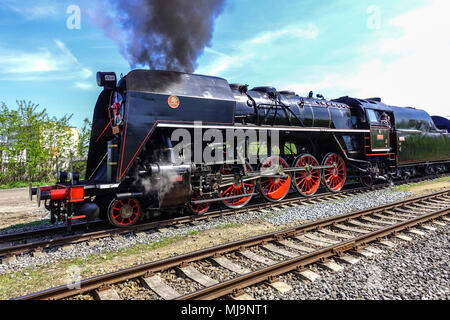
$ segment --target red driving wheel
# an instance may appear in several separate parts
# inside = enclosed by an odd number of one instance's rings
[[[334,153],[330,153],[324,158],[323,163],[324,166],[332,166],[332,168],[328,168],[323,170],[323,177],[324,183],[328,190],[332,192],[336,192],[340,191],[343,187],[345,183],[346,179],[346,169],[344,161],[340,155]]]
[[[133,198],[127,198],[125,199],[114,199],[111,203],[108,209],[108,218],[111,224],[118,227],[128,227],[136,224],[139,220],[141,213],[141,209],[139,204],[137,200]]]
[[[196,204],[192,203],[192,202],[197,201],[206,200],[210,198],[209,195],[205,195],[201,196],[200,195],[198,191],[194,191],[192,198],[191,197],[191,202],[188,206],[189,211],[193,214],[195,215],[199,215],[199,216],[203,215],[207,212],[208,212],[211,206],[211,203]]]
[[[254,193],[255,185],[255,180],[243,182],[238,181],[234,184],[230,186],[227,186],[221,189],[221,198],[234,197]],[[223,202],[225,206],[232,209],[236,209],[244,207],[252,199],[252,195],[247,197],[225,200]],[[220,172],[223,175],[227,175],[232,174],[231,165],[224,165]],[[250,165],[246,164],[247,173],[253,171]],[[240,175],[245,175],[242,171]],[[243,168],[241,170],[243,171]]]
[[[262,163],[261,168],[262,175],[264,175],[264,172],[269,172],[274,171],[274,175],[278,174],[283,177],[270,177],[264,178],[264,177],[259,180],[259,189],[263,197],[267,200],[273,202],[277,202],[283,200],[287,195],[289,191],[291,182],[291,176],[283,174],[283,168],[288,168],[287,162],[280,157],[276,156],[267,159]]]
[[[311,196],[315,194],[318,190],[320,186],[321,182],[321,173],[319,169],[312,169],[320,165],[317,160],[313,155],[306,154],[299,157],[294,163],[294,168],[304,168],[306,171],[295,171],[294,176],[293,183],[295,188],[301,195],[306,196]]]

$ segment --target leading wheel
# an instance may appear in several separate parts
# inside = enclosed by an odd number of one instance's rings
[[[109,222],[114,226],[123,228],[133,226],[138,222],[141,215],[141,209],[139,204],[137,200],[133,198],[128,198],[124,199],[115,199],[110,203],[107,214]]]
[[[332,192],[336,192],[340,191],[343,187],[345,183],[346,179],[346,167],[344,161],[341,156],[335,153],[331,153],[324,157],[323,164],[325,166],[331,166],[331,168],[323,169],[323,181],[328,190]]]
[[[291,181],[290,175],[286,174],[283,169],[289,167],[286,161],[280,157],[275,156],[265,160],[261,165],[260,170],[262,175],[266,174],[269,176],[277,176],[273,177],[261,178],[258,183],[260,192],[265,199],[271,202],[277,202],[283,200],[287,195],[290,189]]]
[[[306,197],[314,195],[318,190],[320,186],[321,180],[321,173],[319,169],[313,169],[313,167],[318,167],[319,164],[316,158],[311,155],[307,154],[299,157],[294,163],[293,168],[304,168],[304,171],[296,171],[293,176],[293,184],[295,188],[301,195]]]

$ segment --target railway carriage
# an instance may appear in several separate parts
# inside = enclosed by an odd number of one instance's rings
[[[289,91],[278,91],[272,87],[257,87],[250,90],[247,85],[231,84],[221,78],[163,71],[134,70],[118,81],[114,73],[98,73],[98,85],[104,88],[95,107],[85,181],[81,181],[76,173],[59,172],[57,185],[30,189],[31,196],[36,194],[39,204],[42,200],[54,220],[71,221],[78,218],[92,220],[100,216],[118,227],[129,227],[143,219],[168,211],[189,211],[195,214],[205,214],[215,202],[231,208],[241,208],[257,195],[270,202],[281,201],[292,190],[304,196],[314,195],[322,184],[331,192],[339,192],[349,179],[359,179],[368,186],[376,180],[406,179],[418,174],[448,171],[450,161],[450,137],[447,131],[438,129],[429,115],[421,110],[388,106],[376,98],[363,100],[347,97],[328,101],[320,95],[303,97]],[[179,148],[178,133],[188,133],[192,139]],[[211,155],[212,160],[204,161],[203,154]],[[227,137],[226,141],[211,137]]]
[[[433,115],[432,119],[438,129],[443,130],[442,132],[448,131],[446,132],[449,133],[450,133],[450,117],[434,116]]]

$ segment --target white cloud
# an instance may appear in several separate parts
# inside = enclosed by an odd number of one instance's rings
[[[61,80],[76,80],[79,82],[91,78],[93,74],[91,70],[82,65],[61,40],[55,39],[53,48],[41,48],[35,51],[13,50],[0,48],[0,80],[21,81],[38,81]],[[86,86],[74,84],[76,88],[86,89]]]
[[[11,51],[0,50],[0,74],[22,74],[31,73],[48,72],[57,70],[57,68],[54,61],[51,60],[51,53],[46,49],[39,49],[38,52],[34,53]]]
[[[435,0],[423,7],[406,12],[388,21],[385,27],[379,30],[379,34],[375,39],[371,39],[357,51],[357,57],[344,66],[332,72],[320,71],[312,81],[287,84],[292,89],[302,89],[299,93],[307,92],[312,89],[333,94],[349,95],[362,98],[381,97],[385,103],[401,106],[410,106],[427,110],[430,114],[448,115],[448,108],[445,97],[449,90],[450,60],[450,37],[447,33],[450,29],[450,20],[448,14],[450,7],[450,2],[445,0]]]
[[[243,50],[238,50],[238,52],[233,55],[228,55],[221,53],[215,52],[216,57],[210,65],[199,70],[200,73],[204,73],[206,74],[215,76],[227,70],[232,66],[237,67],[244,66],[245,62],[255,57],[255,53],[250,50],[247,51]],[[205,52],[210,52],[212,51],[206,48]]]
[[[79,89],[89,91],[87,90],[91,90],[96,89],[96,88],[92,82],[78,82],[78,81],[74,83],[73,87]]]
[[[295,26],[290,26],[286,28],[275,31],[269,31],[261,34],[254,38],[250,40],[251,43],[256,44],[266,44],[274,41],[279,38],[288,36],[289,37],[309,39],[313,39],[317,37],[319,33],[318,28],[313,24],[308,24],[307,29],[303,29]]]
[[[261,33],[251,39],[241,40],[239,42],[235,47],[232,54],[225,54],[208,48],[204,51],[216,56],[209,65],[203,67],[197,72],[212,75],[217,75],[226,71],[232,67],[237,68],[244,66],[249,61],[253,59],[258,59],[259,55],[267,54],[267,50],[261,50],[262,48],[266,48],[277,40],[285,38],[307,39],[308,40],[315,39],[319,34],[318,28],[313,24],[308,24],[306,28],[301,27],[297,25],[292,25],[276,31],[269,31]]]
[[[49,0],[42,0],[38,1],[28,0],[15,1],[11,0],[4,0],[2,4],[12,11],[20,15],[27,20],[36,20],[40,19],[57,17],[59,15],[63,15],[64,13],[61,6],[63,4],[58,4],[54,2],[50,2]]]
[[[57,46],[64,55],[64,56],[67,60],[71,60],[71,64],[73,69],[77,70],[77,72],[81,78],[86,79],[92,76],[92,71],[87,68],[85,68],[71,52],[65,45],[62,41],[61,41],[57,39],[54,40]]]

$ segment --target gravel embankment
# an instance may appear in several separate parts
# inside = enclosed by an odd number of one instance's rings
[[[410,192],[391,192],[387,190],[369,192],[342,200],[336,200],[325,202],[318,204],[304,205],[291,209],[287,209],[279,211],[274,211],[270,214],[258,212],[235,215],[213,220],[209,222],[203,222],[195,226],[187,226],[179,228],[169,228],[165,233],[155,232],[149,232],[143,235],[128,235],[116,238],[109,238],[99,239],[97,245],[89,246],[86,243],[74,244],[72,249],[68,251],[63,250],[59,247],[49,249],[44,256],[34,257],[28,254],[17,257],[16,261],[4,264],[0,264],[0,273],[54,263],[61,260],[82,257],[87,257],[93,254],[104,254],[108,252],[113,252],[138,244],[148,244],[176,236],[184,236],[194,231],[200,231],[212,229],[229,224],[243,224],[260,219],[264,219],[276,225],[281,225],[290,223],[295,221],[316,220],[322,218],[338,215],[371,207],[374,207],[401,200],[412,195]],[[226,229],[220,232],[234,232]]]
[[[284,210],[284,211],[273,216],[267,218],[268,221],[276,225],[281,225],[300,220],[314,220],[342,214],[350,212],[357,211],[380,206],[390,203],[402,200],[413,195],[413,193],[407,192],[391,192],[384,190],[378,190],[350,197],[344,200],[336,200]]]
[[[247,288],[246,292],[257,299],[268,300],[401,300],[450,300],[450,229],[448,225],[433,232],[427,231],[425,236],[407,235],[413,238],[412,243],[392,238],[391,241],[397,244],[392,250],[381,246],[375,246],[384,252],[370,258],[361,258],[360,262],[351,266],[340,263],[344,268],[344,270],[334,273],[319,268],[315,270],[322,276],[314,282],[303,280],[293,274],[285,275],[281,279],[293,287],[292,291],[283,295],[269,286]]]

